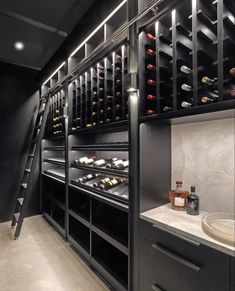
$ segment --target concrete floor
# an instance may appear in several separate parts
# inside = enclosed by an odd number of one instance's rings
[[[41,216],[37,216],[25,219],[22,231],[21,236],[17,241],[12,240],[9,230],[9,223],[4,223],[0,224],[0,290],[3,291],[64,291],[106,291],[110,290],[104,284],[96,275],[85,263],[69,246],[45,221]]]

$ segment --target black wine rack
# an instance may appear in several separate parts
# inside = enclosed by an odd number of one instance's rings
[[[127,73],[127,49],[126,45],[123,45],[114,51],[88,69],[69,84],[69,91],[72,101],[72,120],[70,120],[70,129],[75,130],[83,128],[90,128],[109,123],[121,121],[128,118],[128,96],[124,89],[124,78]]]
[[[45,136],[55,136],[59,135],[64,134],[65,127],[64,124],[64,120],[63,115],[64,115],[63,111],[65,106],[65,90],[62,89],[59,91],[51,97],[49,103],[50,101],[49,109],[46,126],[45,131]]]
[[[188,110],[189,108],[225,102],[235,98],[235,57],[233,52],[235,48],[235,4],[233,0],[217,1],[208,0],[210,1],[196,0],[198,1],[184,1],[174,9],[174,8],[167,13],[152,22],[148,21],[146,25],[140,27],[139,36],[140,62],[139,70],[141,105],[141,115],[151,115],[173,111]]]

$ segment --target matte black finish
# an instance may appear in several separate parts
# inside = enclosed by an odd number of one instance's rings
[[[45,1],[41,0],[36,2],[28,0],[21,1],[3,0],[0,4],[0,33],[2,40],[0,50],[0,57],[2,61],[13,63],[34,68],[39,70],[42,69],[62,43],[78,22],[84,15],[94,0],[82,0],[72,1],[74,0],[58,1]],[[14,50],[14,43],[17,41],[23,41],[25,45],[25,49],[21,52]]]
[[[0,115],[0,123],[1,121],[0,133],[3,138],[2,140],[0,154],[0,182],[1,186],[0,197],[0,221],[6,221],[11,219],[18,187],[24,170],[23,167],[29,147],[29,143],[33,128],[33,117],[32,112],[34,112],[38,103],[38,95],[32,95],[37,89],[37,84],[35,81],[36,71],[17,67],[16,66],[0,63],[0,94],[1,98]],[[37,186],[27,212],[30,215],[39,213],[39,190]]]

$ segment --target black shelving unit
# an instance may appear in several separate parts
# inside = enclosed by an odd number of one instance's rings
[[[50,79],[42,85],[42,95],[50,94],[50,110],[45,138],[42,145],[42,206],[44,215],[71,244],[117,290],[138,291],[139,271],[138,267],[139,219],[140,212],[165,204],[168,200],[167,193],[171,186],[171,125],[233,117],[235,81],[234,73],[235,61],[233,52],[235,35],[233,30],[235,13],[233,0],[160,1],[138,0],[139,14],[131,24],[126,22],[137,15],[135,0],[128,0],[89,37],[80,44]],[[106,191],[94,188],[92,180],[85,183],[78,182],[78,178],[97,173],[102,177],[118,177],[126,181],[124,195],[120,195],[123,184]],[[126,170],[116,170],[73,162],[85,156],[106,159],[114,158],[130,160],[130,169]],[[61,129],[53,126],[62,122]]]

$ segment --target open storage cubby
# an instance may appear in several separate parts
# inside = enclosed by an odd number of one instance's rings
[[[74,240],[85,250],[89,253],[90,253],[90,229],[86,226],[70,215],[69,218],[69,236]]]
[[[80,48],[69,57],[68,62],[68,72],[71,73],[76,67],[80,63],[86,58],[85,44],[83,44]]]
[[[69,137],[69,143],[70,147],[69,156],[70,173],[69,177],[70,183],[77,186],[111,198],[128,204],[128,166],[122,169],[108,168],[109,165],[113,166],[112,160],[120,161],[121,160],[127,163],[129,158],[128,151],[128,139],[127,132],[123,131],[112,133],[95,134],[91,135],[87,134],[71,134]],[[103,179],[109,179],[115,178],[118,182],[117,186],[111,188],[107,190],[98,188],[94,183],[98,183]],[[80,160],[85,158],[92,159],[94,162],[88,164],[80,163]],[[87,175],[91,175],[90,179],[84,182],[78,180]],[[101,161],[102,165],[97,164]]]
[[[124,254],[114,247],[112,245],[95,233],[93,231],[92,236],[92,257],[120,283],[123,287],[127,288],[128,282],[128,256]]]
[[[57,203],[52,203],[52,215],[51,215],[53,220],[63,229],[65,229],[65,210],[60,207]]]
[[[84,194],[79,191],[75,190],[75,189],[70,187],[69,190],[69,210],[70,210],[77,214],[89,222],[90,220],[90,197]]]
[[[70,130],[75,131],[84,128],[88,128],[95,127],[99,125],[107,124],[128,119],[128,99],[127,94],[124,89],[124,79],[127,72],[127,47],[123,44],[105,57],[96,63],[75,79],[69,83],[68,93],[70,107],[69,105],[70,116],[69,125]]]
[[[198,1],[181,1],[178,5],[159,17],[155,16],[155,19],[140,27],[139,39],[140,59],[139,74],[140,78],[141,116],[161,114],[162,119],[168,111],[172,112],[172,117],[176,113],[184,112],[183,115],[190,115],[192,110],[197,111],[210,110],[211,105],[211,111],[218,110],[223,106],[233,106],[234,92],[235,67],[233,50],[234,44],[234,6],[231,1],[224,1],[224,5],[217,5],[217,1],[210,0],[208,1],[196,0]]]
[[[128,245],[128,213],[115,208],[99,201],[97,201],[93,199],[92,202],[92,225],[96,226],[98,228],[109,235],[116,240],[122,244],[127,247]]]

